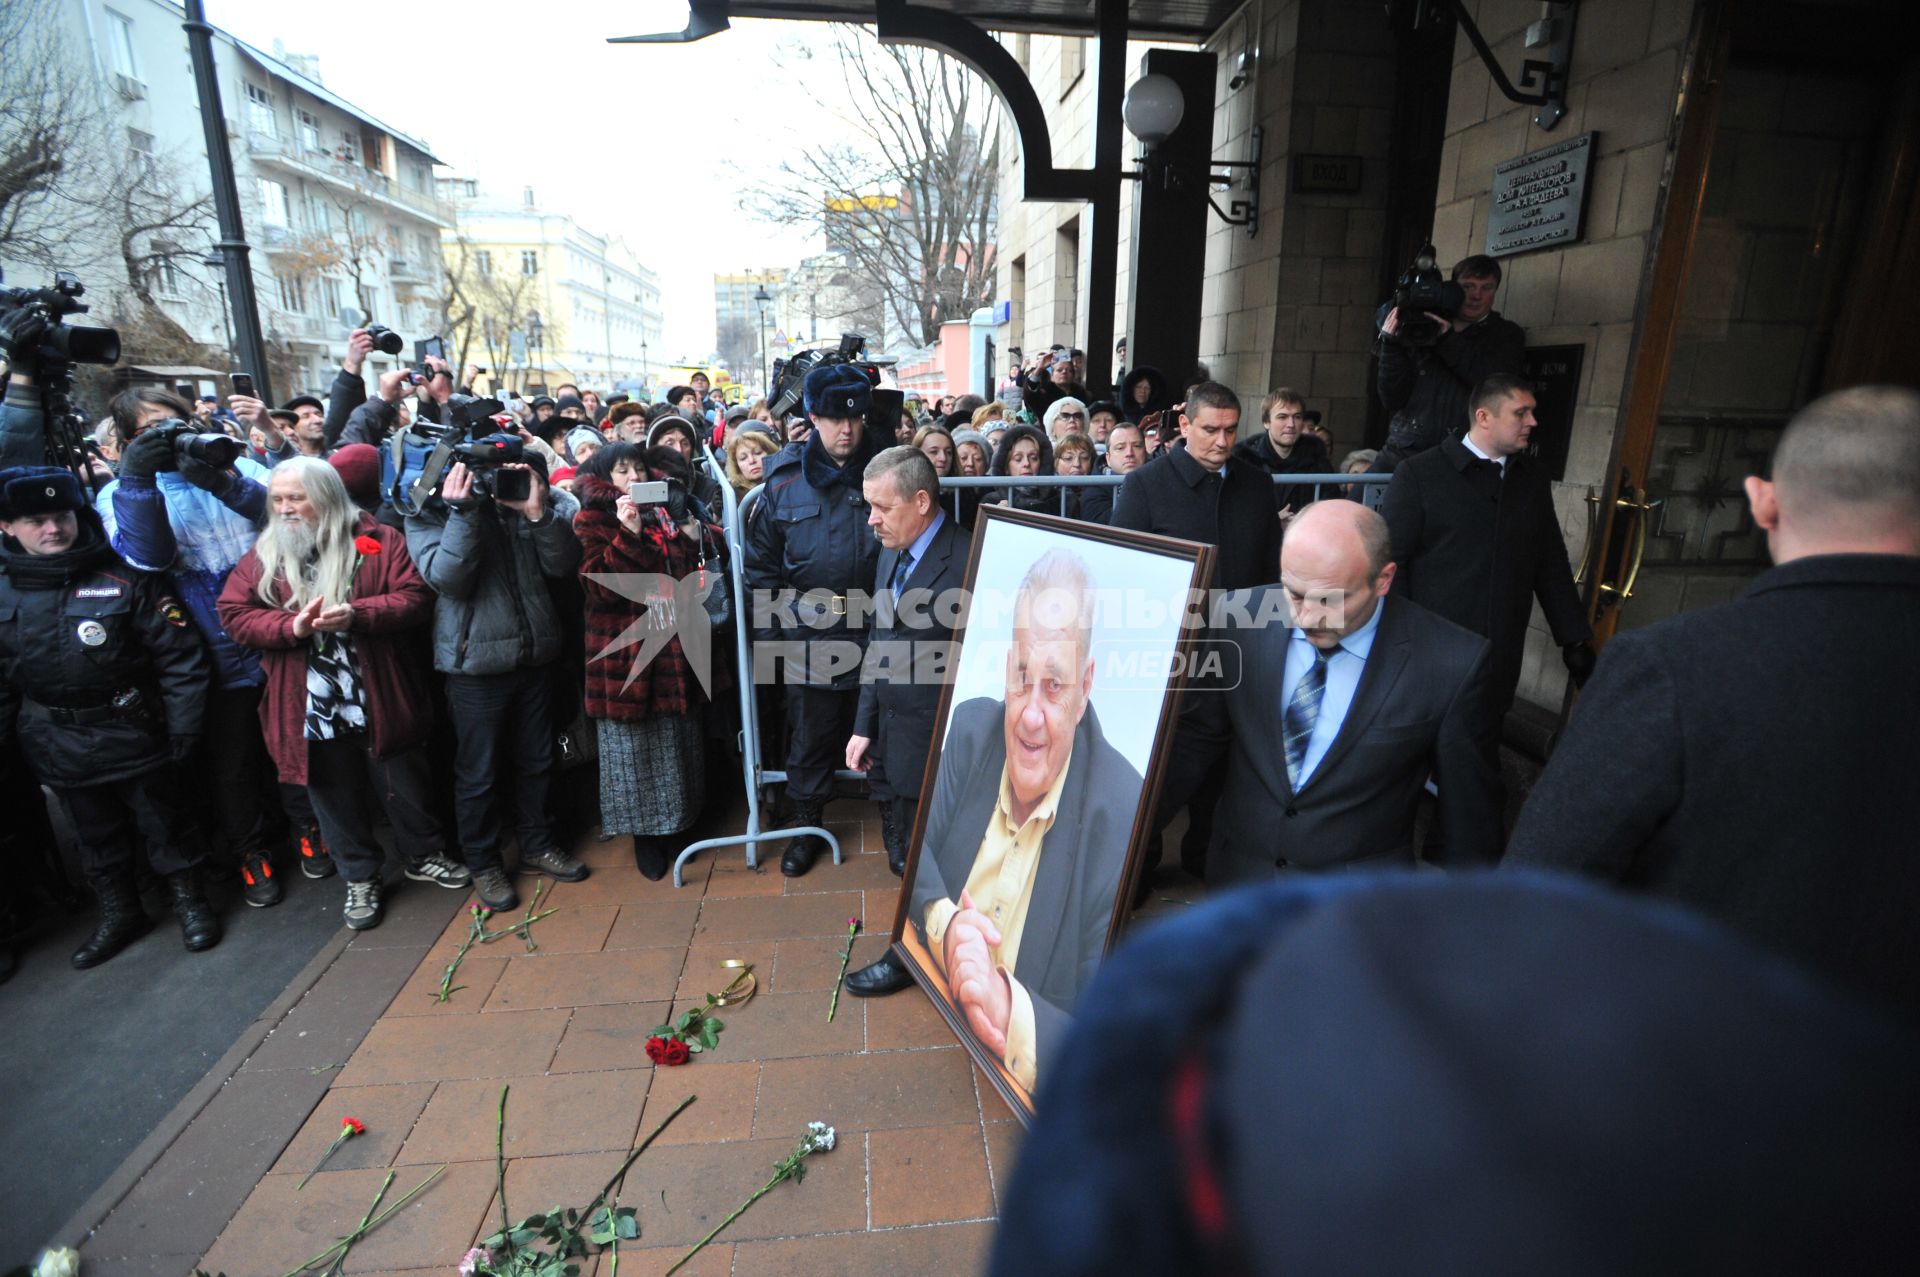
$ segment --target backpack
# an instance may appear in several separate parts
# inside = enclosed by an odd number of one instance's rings
[[[458,440],[458,432],[443,432],[437,429],[433,435],[423,435],[410,428],[392,433],[381,453],[381,492],[383,499],[402,515],[417,515],[437,492]]]

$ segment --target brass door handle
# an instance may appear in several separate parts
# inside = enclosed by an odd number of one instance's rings
[[[1653,508],[1644,488],[1633,488],[1631,498],[1624,496],[1615,500],[1616,508],[1635,514],[1633,536],[1623,583],[1618,587],[1602,580],[1598,587],[1604,601],[1609,599],[1616,605],[1633,597],[1633,590],[1642,567],[1647,543],[1647,517]]]
[[[1574,574],[1574,579],[1576,586],[1584,585],[1593,553],[1593,548],[1599,532],[1599,515],[1601,499],[1594,486],[1590,485],[1584,499],[1587,505],[1587,531],[1582,558]]]

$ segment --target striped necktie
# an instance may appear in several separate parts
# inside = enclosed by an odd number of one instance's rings
[[[912,562],[907,552],[902,551],[897,561],[896,566],[891,578],[890,587],[894,600],[897,604],[900,595],[904,588],[912,566]]]
[[[1325,688],[1328,661],[1336,648],[1331,651],[1316,649],[1315,664],[1299,681],[1283,714],[1283,742],[1285,759],[1290,785],[1297,792],[1302,782],[1301,772],[1317,720]]]

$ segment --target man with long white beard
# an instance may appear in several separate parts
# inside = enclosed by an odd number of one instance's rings
[[[357,931],[380,922],[383,854],[372,829],[375,799],[389,818],[409,878],[463,891],[471,882],[468,870],[446,857],[444,834],[431,801],[431,773],[423,747],[431,728],[431,705],[418,645],[407,632],[425,625],[432,615],[434,596],[416,571],[402,532],[381,524],[354,506],[337,471],[320,459],[301,457],[280,464],[271,475],[268,526],[228,579],[218,604],[222,623],[238,644],[259,650],[267,681],[260,712],[264,734],[283,781],[306,784],[332,859],[348,885],[344,922]]]

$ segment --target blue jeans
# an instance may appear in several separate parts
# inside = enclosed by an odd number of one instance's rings
[[[464,863],[475,873],[502,867],[499,849],[502,821],[495,813],[495,791],[513,803],[521,858],[556,848],[547,812],[555,731],[548,668],[526,666],[500,675],[447,675],[446,686],[449,714],[455,731],[454,794],[457,830]]]

